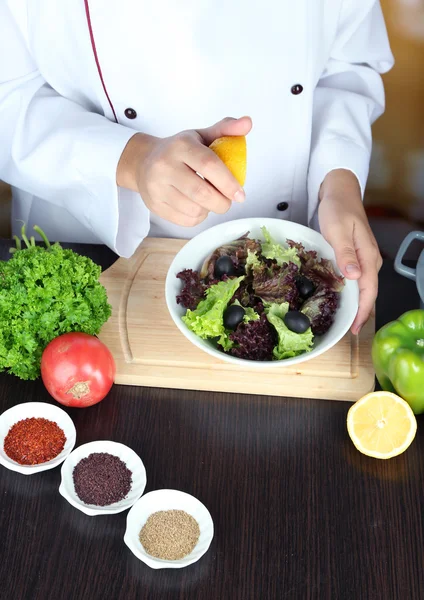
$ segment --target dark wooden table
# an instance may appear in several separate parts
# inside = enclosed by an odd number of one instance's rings
[[[152,570],[136,559],[123,543],[126,515],[88,517],[68,504],[58,493],[60,468],[26,477],[0,467],[0,600],[305,600],[412,600],[424,598],[424,541],[422,504],[424,499],[424,421],[420,417],[417,438],[406,453],[389,461],[378,461],[359,454],[348,438],[345,422],[349,403],[114,386],[109,396],[101,404],[85,410],[68,410],[77,428],[77,445],[98,439],[110,439],[129,445],[141,456],[146,467],[148,480],[146,491],[162,488],[180,489],[195,495],[209,508],[215,523],[215,536],[209,551],[199,562],[183,570]],[[404,311],[418,306],[418,297],[413,284],[395,274],[391,264],[385,264],[381,273],[381,286],[377,309],[378,327]],[[21,401],[51,401],[41,382],[23,382],[5,374],[0,376],[0,413]],[[114,261],[114,255],[102,247],[75,247],[106,267]],[[7,243],[0,243],[2,257],[6,257]]]

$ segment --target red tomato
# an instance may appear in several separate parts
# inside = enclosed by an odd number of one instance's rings
[[[109,392],[113,384],[116,370],[114,359],[108,348],[96,337],[84,333],[76,332],[61,335],[50,342],[43,352],[41,363],[41,376],[46,388],[53,398],[63,405],[74,407],[86,407],[100,402]]]

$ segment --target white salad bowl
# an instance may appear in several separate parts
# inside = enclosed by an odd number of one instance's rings
[[[25,475],[30,475],[54,468],[63,462],[71,452],[76,442],[76,430],[72,420],[66,412],[57,406],[43,402],[27,402],[15,406],[7,410],[0,415],[0,463],[7,468]],[[60,454],[50,461],[34,465],[22,465],[9,458],[4,449],[4,441],[11,427],[19,421],[29,418],[43,418],[56,423],[64,432],[66,439],[64,448]]]
[[[78,447],[70,454],[62,466],[61,471],[61,483],[59,489],[59,493],[73,506],[89,516],[114,514],[122,512],[131,507],[142,495],[146,486],[147,481],[145,468],[141,459],[132,449],[125,445],[117,442],[106,440],[97,440]],[[83,502],[76,493],[73,478],[73,470],[80,460],[87,457],[93,453],[108,453],[121,459],[132,473],[132,481],[131,488],[128,494],[125,498],[118,502],[105,506],[90,505]]]
[[[206,507],[195,497],[182,491],[169,489],[163,489],[150,492],[140,498],[127,514],[127,523],[124,542],[137,558],[153,569],[172,568],[183,568],[198,561],[208,550],[214,535],[214,527],[212,518]],[[200,535],[196,545],[188,555],[178,560],[166,560],[157,558],[148,554],[142,545],[139,538],[140,532],[150,515],[158,511],[167,511],[169,510],[182,510],[189,514],[197,521],[200,531]]]
[[[246,218],[217,225],[201,233],[187,242],[175,257],[168,271],[165,284],[165,294],[167,306],[173,321],[186,338],[199,348],[219,360],[244,367],[260,369],[293,365],[315,358],[332,348],[348,331],[353,323],[358,310],[359,290],[357,282],[345,279],[345,285],[341,293],[339,306],[332,326],[325,335],[315,337],[313,350],[295,357],[272,361],[257,361],[241,359],[220,351],[212,340],[204,340],[189,330],[182,319],[186,310],[176,299],[182,288],[182,282],[175,276],[184,269],[200,270],[203,263],[218,246],[234,241],[247,233],[253,238],[263,240],[262,227],[266,227],[276,242],[286,245],[287,238],[302,244],[306,250],[315,250],[318,254],[318,258],[324,258],[332,261],[336,271],[340,275],[333,250],[320,233],[307,227],[289,221],[269,218]]]

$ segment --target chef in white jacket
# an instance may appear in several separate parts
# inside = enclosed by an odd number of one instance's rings
[[[222,221],[250,216],[282,218],[319,228],[334,248],[339,266],[347,277],[358,279],[361,291],[360,308],[353,330],[357,332],[368,316],[377,294],[377,274],[382,262],[361,203],[367,179],[371,147],[371,124],[384,112],[384,91],[380,74],[389,70],[393,63],[379,0],[362,0],[118,0],[0,0],[0,178],[13,185],[12,227],[17,233],[23,220],[29,228],[38,223],[52,240],[105,243],[120,255],[129,258],[146,235],[188,238]],[[248,135],[248,168],[244,190],[207,145],[220,135]]]

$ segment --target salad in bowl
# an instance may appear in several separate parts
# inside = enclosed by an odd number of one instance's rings
[[[274,364],[299,362],[328,349],[346,333],[353,321],[357,310],[358,292],[356,282],[345,280],[338,272],[331,249],[320,234],[300,225],[271,219],[244,219],[214,227],[188,242],[173,262],[167,276],[166,293],[168,307],[177,325],[189,339],[208,352],[228,361]],[[216,240],[215,245],[202,252],[193,265],[193,248],[201,237],[220,229],[226,236],[211,236],[209,241]],[[230,232],[234,225],[247,228],[239,235],[231,237]],[[187,256],[186,263],[180,257],[181,252]]]

